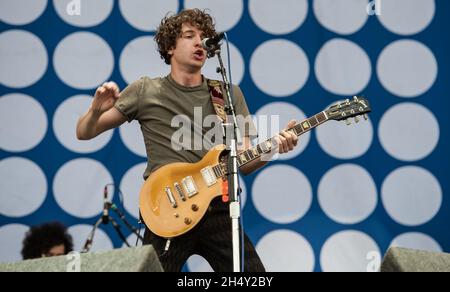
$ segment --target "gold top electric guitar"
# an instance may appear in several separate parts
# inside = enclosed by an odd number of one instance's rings
[[[174,238],[187,233],[198,224],[206,213],[211,202],[222,194],[223,181],[227,179],[227,170],[223,158],[227,153],[225,145],[220,145],[211,150],[200,162],[194,164],[184,163],[175,163],[164,166],[151,174],[144,184],[140,193],[140,209],[142,217],[147,227],[154,233],[163,238]],[[359,97],[355,98],[336,105],[300,123],[288,130],[299,136],[330,120],[340,121],[345,120],[349,123],[351,118],[355,118],[355,122],[359,122],[359,116],[363,116],[367,121],[367,113],[371,112],[370,104],[366,99]],[[238,155],[238,162],[239,168],[274,151],[273,139],[270,139]]]

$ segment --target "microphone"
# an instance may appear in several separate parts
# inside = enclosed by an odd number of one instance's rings
[[[104,188],[104,204],[103,209],[102,222],[105,226],[106,225],[109,223],[109,209],[108,194],[108,190],[106,185]]]
[[[222,33],[219,33],[215,36],[211,38],[206,38],[202,40],[202,46],[205,50],[209,51],[217,49],[221,40],[225,37],[225,33],[224,32],[220,32]]]

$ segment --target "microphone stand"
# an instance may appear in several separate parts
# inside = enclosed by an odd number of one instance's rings
[[[90,250],[92,246],[96,230],[97,230],[101,223],[102,225],[103,221],[103,216],[101,216],[97,221],[93,228],[89,234],[86,240],[83,248],[81,252],[82,253],[88,253]]]
[[[114,219],[110,216],[109,215],[106,224],[103,216],[101,216],[98,220],[94,226],[87,239],[81,252],[82,253],[88,253],[90,250],[92,246],[96,230],[98,229],[101,224],[106,225],[108,225],[110,221],[116,231],[121,240],[125,243],[127,247],[131,247],[126,238],[122,232],[120,228],[121,228]]]
[[[144,239],[139,233],[138,229],[131,225],[126,219],[124,214],[119,210],[115,204],[111,204],[110,207],[118,216],[120,219],[131,232],[137,236],[137,238],[143,242],[144,240]]]
[[[112,224],[118,235],[126,245],[127,247],[131,247],[129,243],[128,243],[126,238],[122,232],[119,225],[117,223],[110,215],[109,219]]]
[[[113,226],[121,240],[125,243],[127,247],[131,247],[123,233],[122,233],[120,225],[108,214],[106,218],[103,214],[97,221],[90,233],[84,245],[83,249],[80,253],[88,253],[92,246],[96,230],[98,229],[101,224],[107,225],[111,222]],[[139,240],[143,241],[144,239],[139,233],[136,228],[131,225],[126,219],[124,214],[119,210],[115,204],[108,202],[106,205],[107,210],[112,209],[119,217],[129,230],[137,236]]]
[[[232,237],[233,259],[233,272],[241,272],[241,253],[240,230],[241,207],[240,206],[240,191],[239,184],[237,154],[238,156],[237,148],[242,142],[242,137],[238,126],[236,114],[232,99],[230,82],[229,82],[221,54],[220,45],[215,50],[215,55],[217,55],[219,61],[220,67],[217,68],[218,73],[221,73],[224,82],[225,92],[228,105],[226,105],[225,110],[228,117],[232,117],[231,123],[228,121],[224,121],[223,126],[225,133],[226,146],[230,153],[227,159],[228,169],[228,186],[230,201],[230,217],[232,221]]]

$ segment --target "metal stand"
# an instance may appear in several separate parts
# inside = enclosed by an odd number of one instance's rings
[[[107,220],[104,219],[106,218],[102,215],[98,220],[89,234],[87,239],[81,252],[85,253],[89,252],[92,246],[96,230],[101,224],[108,225],[110,221],[113,226],[121,240],[125,243],[127,247],[131,247],[123,233],[122,234],[121,228],[114,219],[110,216],[107,217]],[[116,213],[129,230],[137,236],[139,240],[143,241],[144,240],[135,227],[132,226],[126,219],[124,214],[119,210],[115,204],[108,203],[108,210],[111,209]]]
[[[92,246],[94,239],[95,233],[98,228],[101,224],[103,224],[107,225],[109,223],[104,223],[105,221],[103,217],[103,215],[96,223],[88,236],[83,248],[82,253],[88,253],[90,250]],[[122,241],[128,246],[126,247],[130,247],[130,246],[116,221],[110,216],[109,216],[107,221],[111,223]]]
[[[220,67],[218,69],[218,73],[221,73],[224,82],[225,92],[228,104],[225,108],[228,118],[232,117],[232,121],[224,122],[223,127],[224,127],[226,144],[227,148],[230,152],[227,163],[228,163],[228,187],[230,199],[230,215],[232,222],[232,236],[233,258],[233,268],[234,272],[241,272],[241,244],[240,240],[241,228],[240,222],[241,214],[239,181],[238,177],[237,146],[242,144],[242,137],[238,126],[236,114],[232,99],[230,82],[227,77],[226,70],[224,66],[220,48],[214,51],[219,60]]]
[[[139,233],[138,229],[136,228],[127,221],[124,214],[119,210],[115,204],[111,204],[110,207],[118,216],[125,225],[132,233],[136,235],[139,240],[144,241],[144,239]]]

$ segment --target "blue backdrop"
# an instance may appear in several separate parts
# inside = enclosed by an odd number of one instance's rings
[[[302,119],[320,112],[335,102],[361,94],[371,100],[373,111],[369,120],[350,127],[340,123],[330,123],[303,137],[300,148],[272,163],[261,171],[243,179],[244,199],[244,225],[269,271],[374,271],[379,267],[381,257],[391,245],[438,251],[450,251],[450,238],[447,225],[450,221],[449,184],[449,120],[447,116],[450,68],[448,35],[450,3],[444,0],[382,0],[377,2],[364,0],[235,0],[229,1],[179,0],[100,0],[96,1],[42,0],[2,0],[0,4],[0,83],[0,262],[20,260],[21,240],[30,226],[56,220],[66,224],[74,238],[76,250],[80,250],[90,229],[102,212],[103,187],[110,183],[109,193],[136,226],[137,202],[145,164],[145,152],[137,124],[125,125],[90,142],[75,141],[75,122],[87,109],[97,86],[108,80],[115,80],[121,88],[143,75],[154,77],[167,74],[170,70],[157,55],[152,37],[161,18],[169,11],[177,12],[184,8],[208,8],[215,17],[220,31],[227,31],[231,44],[231,56],[234,82],[241,85],[251,112],[255,114],[262,136],[269,131],[262,116],[277,115],[283,126],[291,119]],[[122,242],[108,225],[97,233],[93,251],[122,247]],[[192,271],[210,270],[209,266],[200,257],[192,257],[187,268]],[[209,60],[204,72],[209,77],[220,78],[213,73],[217,60]],[[120,203],[119,186],[123,193],[124,205]]]

